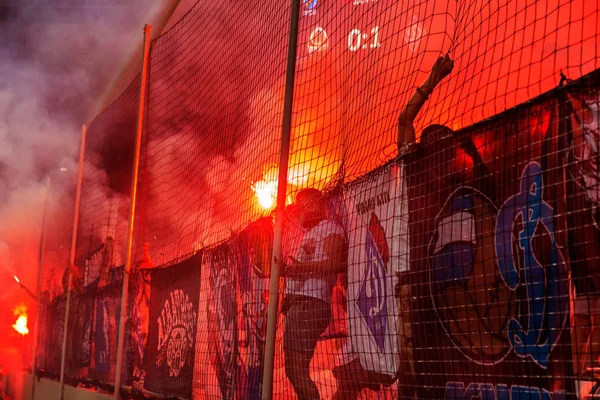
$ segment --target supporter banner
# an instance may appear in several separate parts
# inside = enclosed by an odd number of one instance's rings
[[[557,100],[547,98],[500,115],[467,131],[444,137],[422,136],[422,145],[406,158],[410,220],[412,296],[417,299],[412,306],[415,364],[418,375],[418,397],[429,398],[468,399],[474,396],[489,399],[529,398],[556,399],[574,391],[566,377],[570,376],[568,258],[566,251],[566,207],[562,155],[559,150]]]
[[[273,227],[271,218],[265,218],[251,225],[238,236],[236,241],[237,257],[237,278],[238,354],[236,385],[237,398],[241,400],[257,400],[261,398],[263,365],[267,318],[269,279],[272,251]]]
[[[132,271],[130,275],[130,291],[133,301],[131,314],[132,324],[132,346],[133,376],[135,380],[140,380],[145,376],[146,358],[146,350],[148,346],[148,337],[150,321],[150,317],[151,273],[151,269],[143,269],[136,266]]]
[[[120,317],[121,299],[121,291],[122,285],[117,284],[113,284],[97,292],[95,311],[94,358],[94,364],[90,372],[90,377],[106,382],[114,382],[116,363],[117,341]],[[127,349],[127,345],[123,348]]]
[[[397,334],[397,305],[394,293],[398,272],[407,269],[406,261],[408,252],[406,215],[402,213],[400,193],[402,180],[401,169],[397,166],[387,166],[372,173],[351,187],[345,194],[345,200],[348,216],[347,228],[348,236],[348,295],[347,306],[352,350],[357,356],[363,369],[385,375],[388,381],[395,377],[399,367],[399,354]]]
[[[597,78],[590,77],[576,83],[566,90],[565,96],[561,97],[561,138],[567,163],[566,167],[569,240],[568,248],[573,279],[573,308],[571,312],[573,320],[573,352],[574,372],[580,384],[579,393],[582,398],[591,394],[595,379],[589,368],[597,367],[600,354],[600,276],[598,268],[600,257],[600,193],[599,156],[600,138],[599,121],[600,91]]]
[[[60,373],[64,328],[66,300],[66,296],[61,296],[55,298],[50,305],[48,310],[47,339],[47,348],[46,352],[47,356],[46,363],[46,368],[49,372],[57,374]]]
[[[235,293],[236,284],[235,275],[236,257],[232,249],[232,244],[228,242],[205,252],[203,262],[209,274],[208,297],[206,308],[208,327],[208,349],[211,367],[208,378],[216,378],[221,398],[227,400],[234,399],[237,350],[237,318],[236,313],[237,309]]]
[[[96,297],[96,289],[94,285],[85,289],[81,295],[72,295],[72,301],[69,322],[70,327],[68,345],[71,346],[71,355],[69,358],[72,368],[78,368],[90,366],[91,358],[92,328],[94,312],[94,304]]]
[[[202,255],[199,253],[192,257],[171,267],[153,270],[151,276],[150,319],[148,343],[148,356],[146,364],[146,374],[144,385],[147,390],[161,394],[175,396],[179,398],[191,399],[196,335],[199,305],[201,266]]]

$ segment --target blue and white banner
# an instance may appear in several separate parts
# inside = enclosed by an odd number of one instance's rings
[[[206,388],[210,397],[214,396],[226,400],[233,399],[235,395],[235,383],[237,363],[237,332],[236,273],[236,256],[231,242],[227,242],[212,249],[205,251],[203,259],[203,271],[208,274],[208,282],[202,282],[202,291],[207,291],[207,298],[204,306],[205,318],[208,329],[204,331],[203,341],[207,343],[205,350],[208,354],[210,362],[210,368],[207,364],[207,377],[209,382]],[[215,381],[219,391],[215,390]]]
[[[96,293],[95,309],[93,365],[89,375],[95,379],[107,382],[114,382],[114,376],[116,363],[117,341],[120,318],[121,302],[121,286],[117,284],[106,287]]]
[[[394,166],[385,167],[354,185],[345,193],[344,200],[346,205],[348,242],[349,247],[347,276],[348,284],[348,312],[350,341],[353,353],[357,355],[364,370],[391,376],[395,376],[399,367],[399,354],[397,334],[398,309],[394,293],[398,273],[408,268],[407,202],[401,200],[406,193],[402,185],[402,166]],[[344,348],[349,352],[349,345]],[[345,358],[352,358],[346,353]]]
[[[468,399],[475,397],[490,399],[540,398],[544,400],[569,398],[573,394],[571,364],[573,356],[569,335],[569,284],[567,219],[563,164],[564,158],[559,149],[563,139],[557,129],[565,121],[558,116],[556,97],[545,97],[518,109],[511,110],[473,128],[445,137],[427,140],[405,159],[410,214],[411,260],[410,274],[415,366],[417,376],[416,389],[418,398]]]
[[[262,392],[262,376],[267,319],[269,278],[272,252],[273,226],[270,218],[264,218],[251,225],[238,236],[236,241],[237,267],[237,318],[238,350],[236,383],[237,399],[242,400],[257,400],[261,398]]]

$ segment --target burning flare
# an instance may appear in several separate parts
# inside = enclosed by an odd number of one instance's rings
[[[14,313],[17,318],[16,322],[12,325],[13,329],[19,333],[24,336],[30,332],[27,326],[28,320],[26,310],[27,310],[25,306],[19,306],[15,308]]]
[[[251,188],[254,192],[259,205],[263,208],[269,210],[273,208],[276,204],[277,196],[277,188],[278,184],[277,173],[278,172],[276,167],[271,167],[266,169],[263,179],[252,184]],[[308,179],[309,164],[305,163],[300,165],[292,166],[288,173],[288,184],[297,187],[305,186]],[[286,204],[290,204],[292,199],[288,196],[286,199]]]
[[[270,209],[274,206],[277,194],[277,181],[275,180],[270,181],[262,180],[255,183],[251,186],[252,190],[254,191],[259,203],[262,207],[266,209]]]

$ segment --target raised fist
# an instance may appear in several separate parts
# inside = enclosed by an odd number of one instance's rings
[[[441,81],[445,77],[453,70],[454,66],[454,62],[448,55],[443,57],[439,57],[434,65],[432,69],[431,75],[434,82],[437,83]]]

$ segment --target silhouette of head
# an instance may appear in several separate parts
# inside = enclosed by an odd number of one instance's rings
[[[306,189],[301,189],[296,196],[296,202],[300,210],[299,221],[304,228],[309,229],[319,224],[322,220],[326,219],[326,215],[324,201],[322,192],[313,188],[308,188]]]
[[[434,125],[430,125],[423,130],[421,134],[420,143],[426,146],[429,146],[435,143],[442,138],[454,135],[454,131],[446,126],[437,124],[432,124]]]

